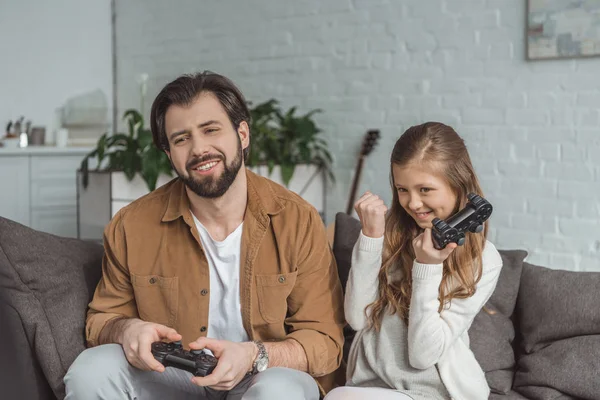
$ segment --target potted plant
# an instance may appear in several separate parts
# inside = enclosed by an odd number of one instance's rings
[[[134,109],[129,109],[124,114],[123,118],[127,124],[129,133],[116,133],[109,136],[107,132],[99,138],[95,149],[86,155],[81,163],[82,181],[83,188],[87,188],[89,176],[89,160],[96,158],[96,171],[114,172],[122,172],[129,181],[133,181],[138,173],[145,183],[148,191],[153,191],[161,174],[172,176],[172,170],[170,162],[165,152],[159,149],[153,144],[151,131],[144,127],[144,122],[141,113]]]
[[[125,133],[104,134],[100,137],[95,148],[83,158],[78,175],[77,195],[78,203],[78,238],[100,240],[105,225],[124,206],[169,181],[172,176],[172,168],[167,155],[153,144],[151,131],[144,126],[142,114],[134,109],[129,109],[123,114],[129,131]],[[95,163],[95,168],[90,169],[90,162]]]
[[[285,187],[289,186],[298,165],[312,165],[323,171],[332,182],[335,181],[331,166],[332,160],[327,143],[320,135],[321,131],[317,126],[312,116],[322,110],[314,109],[303,115],[297,116],[295,106],[284,112],[280,108],[277,100],[271,99],[250,109],[251,117],[251,150],[247,165],[251,167],[266,166],[268,170],[268,175],[272,175],[275,169],[279,165],[281,178]]]
[[[302,115],[296,115],[296,106],[284,112],[274,98],[250,108],[251,118],[251,149],[248,162],[248,167],[261,175],[265,176],[297,193],[315,207],[324,219],[327,180],[334,182],[335,178],[331,169],[332,159],[327,143],[321,136],[321,131],[313,119],[313,115],[322,110],[316,109]]]

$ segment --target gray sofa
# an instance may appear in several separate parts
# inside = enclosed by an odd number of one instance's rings
[[[473,351],[485,370],[492,392],[491,399],[600,399],[600,273],[556,271],[522,262],[527,253],[518,251],[501,251],[505,264],[498,286],[486,307],[492,311],[478,314],[469,332]],[[102,248],[99,244],[42,233],[0,217],[0,366],[0,399],[55,399],[64,397],[62,378],[72,362],[85,347],[84,328],[86,308],[101,273]],[[337,214],[333,250],[339,266],[340,278],[344,284],[348,275],[351,249],[360,229],[358,221],[343,214]],[[353,334],[348,328],[346,351]]]

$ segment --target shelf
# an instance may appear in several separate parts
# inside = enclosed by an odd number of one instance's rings
[[[88,153],[93,149],[92,147],[74,146],[67,147],[45,146],[29,146],[24,148],[20,148],[0,147],[0,157],[5,156],[18,156],[41,155],[50,155],[54,156],[59,155],[84,155]]]

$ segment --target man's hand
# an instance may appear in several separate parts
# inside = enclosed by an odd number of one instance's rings
[[[175,330],[166,326],[137,319],[128,319],[123,321],[121,341],[127,360],[135,367],[142,370],[163,372],[165,367],[152,356],[151,349],[152,342],[160,341],[164,339],[168,341],[179,341],[182,337]]]
[[[417,262],[424,264],[440,264],[444,262],[457,246],[457,243],[449,243],[444,249],[438,250],[434,247],[430,228],[426,228],[423,233],[417,236],[412,242]]]
[[[258,353],[258,348],[254,343],[250,342],[239,343],[202,337],[189,344],[190,349],[197,350],[205,348],[211,350],[214,355],[218,360],[217,365],[211,374],[204,377],[193,377],[192,382],[199,386],[207,386],[215,390],[226,391],[233,389],[244,377],[252,368],[255,359]]]

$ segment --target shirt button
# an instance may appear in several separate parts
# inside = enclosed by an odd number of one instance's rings
[[[156,278],[152,277],[149,281],[150,284],[152,284],[156,283]]]
[[[208,294],[208,290],[206,289],[202,289],[200,293],[201,293],[202,296],[206,296]]]
[[[206,326],[202,326],[200,329],[201,332],[206,332],[207,329]]]
[[[284,276],[280,276],[278,280],[280,283],[284,283],[286,278]]]

